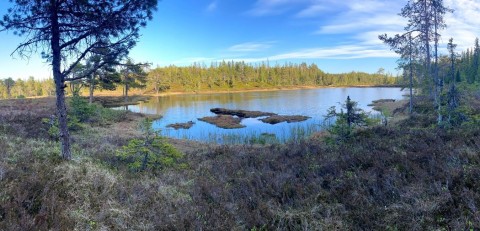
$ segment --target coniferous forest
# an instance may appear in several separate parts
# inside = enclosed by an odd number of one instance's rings
[[[384,46],[398,55],[398,77],[381,68],[375,73],[354,72],[330,74],[315,64],[226,61],[178,66],[153,67],[148,63],[137,63],[129,57],[129,51],[141,41],[141,29],[150,25],[160,1],[154,0],[81,1],[65,0],[12,0],[10,8],[0,20],[0,37],[6,31],[20,37],[15,52],[23,55],[38,51],[52,67],[52,77],[48,79],[2,77],[0,86],[0,230],[340,230],[480,230],[480,40],[472,41],[472,49],[458,50],[455,38],[441,37],[449,22],[445,16],[454,12],[441,0],[409,0],[397,13],[403,20],[402,33],[377,35]],[[154,125],[165,118],[159,113],[152,115],[111,108],[167,98],[172,105],[179,106],[171,96],[151,96],[161,93],[184,96],[205,96],[195,93],[209,93],[271,89],[276,90],[302,88],[342,87],[345,92],[348,86],[376,87],[381,86],[399,86],[388,90],[402,88],[402,99],[379,99],[370,103],[377,113],[369,113],[360,108],[356,98],[347,96],[339,103],[334,102],[322,117],[330,123],[314,124],[312,131],[292,129],[290,138],[282,140],[272,133],[233,136],[234,144],[165,137]],[[216,120],[242,130],[242,119],[270,121],[268,125],[304,121],[309,116],[276,114],[271,112],[224,108],[207,108],[208,112],[217,114],[178,124],[171,124],[171,129],[187,129]],[[379,6],[393,5],[393,1],[367,1],[348,9],[358,8],[362,11]],[[322,103],[331,96],[311,98],[306,101],[297,101],[295,106],[305,107]],[[259,1],[255,3],[288,4],[298,1]],[[248,44],[239,50],[248,51],[263,46]],[[203,104],[193,100],[184,104],[202,108]],[[215,0],[203,14],[218,8]],[[295,18],[323,7],[316,5]],[[286,101],[274,105],[280,107],[295,103]],[[231,102],[228,96],[214,103]],[[222,94],[204,94],[213,99]],[[246,100],[242,91],[236,99]],[[180,107],[174,110],[187,115]],[[352,1],[340,2],[348,6]]]
[[[186,67],[172,66],[152,68],[145,67],[147,74],[143,79],[133,79],[139,83],[138,89],[145,94],[155,94],[172,91],[190,92],[209,91],[242,90],[267,89],[273,88],[306,86],[313,87],[367,86],[389,86],[401,84],[400,79],[381,69],[376,73],[372,74],[359,72],[354,72],[339,74],[331,74],[323,72],[316,64],[307,65],[306,63],[296,64],[292,63],[272,66],[265,62],[258,64],[247,64],[243,62],[224,62],[213,63],[208,66],[204,64],[195,64]],[[54,95],[53,80],[36,80],[31,76],[27,81],[10,79],[13,83],[10,90],[11,98],[16,98]],[[0,97],[8,98],[7,78],[0,87]],[[88,79],[84,81],[73,81],[69,85],[86,86],[85,91],[90,83]],[[123,81],[114,82],[108,90],[123,89]],[[122,68],[114,71],[122,76]],[[102,89],[101,84],[96,84],[96,88]]]

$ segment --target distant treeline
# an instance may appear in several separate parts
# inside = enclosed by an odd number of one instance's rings
[[[140,85],[145,93],[157,93],[167,91],[214,91],[255,89],[304,86],[354,86],[377,85],[385,85],[400,84],[399,79],[385,72],[381,67],[377,73],[372,74],[361,72],[354,72],[339,74],[332,74],[326,73],[313,64],[308,65],[305,63],[298,64],[288,63],[284,65],[280,65],[270,66],[267,61],[259,64],[248,64],[244,62],[213,62],[208,66],[196,63],[190,66],[182,67],[172,65],[165,67],[160,67],[150,70],[146,79],[142,80],[131,80],[134,81],[142,81]],[[0,98],[17,98],[43,96],[53,96],[55,91],[53,79],[41,80],[35,80],[32,76],[27,80],[7,78],[0,81]],[[123,83],[118,83],[118,89]]]
[[[34,77],[30,77],[26,80],[9,78],[0,79],[0,99],[11,98],[39,97],[48,96],[55,96],[55,88],[54,84],[53,79],[35,80]]]
[[[336,74],[325,73],[315,64],[297,63],[288,63],[281,65],[270,66],[268,62],[264,62],[256,64],[248,64],[244,62],[223,61],[221,62],[214,62],[209,65],[196,63],[190,66],[182,67],[176,66],[158,67],[149,71],[146,79],[130,80],[142,82],[138,86],[142,87],[144,93],[157,93],[167,91],[215,91],[272,88],[304,86],[348,86],[383,85],[404,85],[407,81],[403,78],[394,77],[381,68],[375,73],[355,72]],[[0,79],[0,98],[15,98],[49,96],[53,96],[55,92],[53,79],[37,80],[30,76],[27,80],[8,78]],[[456,65],[455,78],[456,82],[465,82],[470,84],[480,82],[480,47],[478,37],[473,48],[461,52],[456,59]],[[450,82],[452,74],[449,69],[451,64],[448,56],[439,56],[439,73],[445,83]],[[121,81],[117,87],[122,86]]]
[[[248,64],[244,62],[215,62],[208,66],[204,64],[196,64],[186,67],[171,66],[155,68],[149,72],[147,86],[147,90],[159,91],[163,91],[168,89],[190,91],[213,90],[240,89],[247,89],[277,87],[302,86],[349,86],[372,85],[388,85],[397,84],[397,78],[390,74],[386,74],[382,68],[376,73],[372,74],[361,72],[354,72],[339,74],[332,74],[326,73],[313,64],[308,65],[305,63],[298,64],[288,63],[284,65],[280,65],[270,66],[267,61],[259,64]]]

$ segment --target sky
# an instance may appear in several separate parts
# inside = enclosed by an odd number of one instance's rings
[[[153,67],[173,65],[181,66],[190,65],[195,62],[208,65],[212,62],[221,61],[243,61],[251,63],[268,61],[270,65],[290,63],[316,63],[324,72],[337,73],[355,71],[374,73],[381,67],[394,75],[398,74],[396,61],[399,57],[378,39],[378,35],[386,33],[392,36],[403,31],[406,20],[397,15],[408,0],[182,0],[161,0],[152,21],[140,31],[142,35],[136,47],[131,50],[130,55],[135,61],[152,63]],[[446,44],[451,36],[458,45],[457,51],[461,51],[473,46],[475,38],[480,35],[480,0],[444,0],[444,4],[455,11],[445,17],[447,27],[442,33],[441,52],[446,53]],[[51,77],[50,66],[41,59],[39,53],[33,54],[28,59],[11,54],[22,40],[11,32],[0,32],[0,78],[10,77],[24,79],[30,76],[41,79]],[[5,0],[0,0],[0,15],[4,15],[10,3]]]

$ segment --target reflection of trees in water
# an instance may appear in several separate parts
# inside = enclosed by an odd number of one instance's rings
[[[257,94],[231,93],[225,93],[223,94],[209,94],[187,95],[176,95],[155,97],[151,99],[148,103],[143,103],[139,105],[139,109],[143,110],[146,109],[151,109],[155,108],[155,112],[162,114],[163,113],[170,108],[179,107],[183,108],[188,107],[197,107],[199,106],[203,108],[205,103],[212,105],[218,104],[221,105],[237,105],[248,106],[249,101],[257,100],[259,98]],[[262,100],[266,98],[271,98],[272,100],[276,97],[273,95],[266,97],[262,97]]]
[[[373,100],[384,98],[396,98],[401,97],[401,92],[396,93],[392,88],[385,89],[377,88],[326,88],[320,89],[254,92],[205,94],[176,95],[153,97],[149,102],[136,105],[134,110],[138,108],[139,111],[150,114],[156,114],[165,116],[170,115],[169,119],[174,120],[182,117],[187,120],[177,122],[184,122],[195,119],[199,116],[208,116],[210,108],[221,107],[229,109],[254,110],[290,115],[299,114],[310,116],[315,115],[323,116],[330,106],[336,106],[348,95],[359,101],[359,105],[363,110],[368,109],[367,105]]]

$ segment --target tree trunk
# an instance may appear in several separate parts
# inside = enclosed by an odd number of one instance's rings
[[[51,11],[50,19],[51,23],[51,35],[52,63],[52,67],[56,90],[56,99],[57,113],[59,125],[59,135],[61,143],[61,150],[63,159],[67,160],[71,160],[70,140],[67,122],[67,112],[65,100],[65,80],[63,75],[61,71],[61,58],[60,37],[57,2],[54,0],[50,0],[51,7],[50,11]]]
[[[409,78],[410,90],[409,88],[410,93],[409,110],[410,116],[413,112],[413,62],[413,51],[411,34],[409,34],[409,49],[410,53],[409,58]]]
[[[56,82],[55,80],[56,92],[56,99],[57,113],[59,125],[59,135],[61,143],[61,147],[62,155],[63,159],[69,160],[71,159],[70,142],[69,136],[67,116],[67,112],[65,100],[65,89],[64,91],[65,83],[62,81],[58,81],[55,76]]]
[[[427,84],[427,88],[428,86],[428,82],[431,81],[427,78],[431,78],[432,81],[433,79],[433,83],[435,86],[435,82],[434,77],[431,73],[431,63],[430,42],[430,12],[428,8],[428,5],[427,0],[423,0],[424,7],[423,10],[424,15],[424,19],[423,19],[425,24],[422,29],[424,44],[425,42],[425,49],[426,49],[425,53],[426,57],[425,62],[425,70],[426,68],[425,80]],[[430,92],[430,96],[436,96],[435,92],[435,87],[434,85],[433,88]],[[436,103],[436,98],[435,101]]]
[[[441,111],[441,101],[440,97],[442,92],[442,84],[438,75],[438,40],[439,40],[437,32],[438,32],[438,26],[437,13],[435,7],[434,9],[434,57],[434,69],[434,76],[435,96],[435,100],[437,111],[437,124],[439,124],[442,122],[443,118]]]
[[[11,87],[7,82],[7,87],[6,85],[7,91],[7,98],[10,99],[11,97]]]
[[[128,83],[125,83],[125,96],[124,94],[125,98],[125,103],[128,103],[128,90],[129,88]]]
[[[94,91],[94,87],[95,77],[93,73],[90,78],[89,94],[89,103],[92,104],[93,102],[94,97],[93,95]]]

